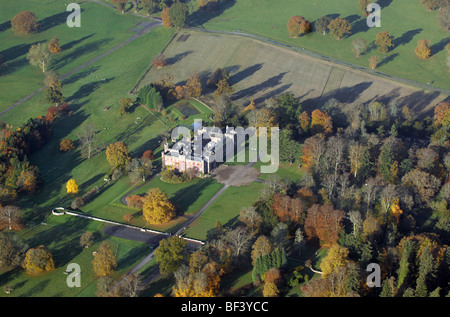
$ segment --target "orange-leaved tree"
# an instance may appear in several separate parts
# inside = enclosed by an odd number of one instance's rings
[[[311,28],[311,23],[301,16],[291,16],[289,20],[287,26],[289,32],[289,36],[292,37],[298,37],[302,35],[310,32]]]
[[[38,24],[36,16],[33,12],[29,11],[22,11],[12,18],[11,23],[11,27],[13,31],[16,35],[21,34],[28,34],[36,32],[38,29]]]
[[[335,210],[331,204],[322,205],[318,204],[314,204],[312,207],[307,210],[307,216],[305,220],[305,232],[309,239],[316,238],[320,240],[321,244],[332,245],[337,243],[342,226],[341,222],[346,213],[342,210]]]
[[[431,42],[430,41],[426,39],[422,39],[417,42],[418,43],[416,48],[415,51],[416,55],[421,59],[427,59],[431,54],[431,50],[430,46]]]
[[[319,133],[330,134],[333,130],[333,124],[332,119],[328,114],[326,110],[320,111],[322,110],[317,109],[312,112],[311,117],[311,130],[314,134]]]

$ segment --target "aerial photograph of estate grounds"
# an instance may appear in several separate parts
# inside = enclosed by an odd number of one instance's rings
[[[247,298],[246,306],[226,306],[235,311],[267,311],[272,298],[363,297],[450,297],[450,0],[73,0],[0,0],[0,300],[21,297],[152,297],[152,303],[169,298]],[[226,307],[200,306],[186,299],[173,310],[209,313]]]

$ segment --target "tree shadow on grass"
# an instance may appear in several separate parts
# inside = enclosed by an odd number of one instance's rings
[[[6,21],[0,24],[0,32],[3,32],[11,28],[11,23],[10,21]]]
[[[214,179],[204,179],[188,187],[178,190],[170,200],[174,205],[177,211],[178,216],[184,215],[188,210],[197,200],[208,187],[210,185],[214,183]]]
[[[399,56],[399,53],[396,53],[392,54],[388,56],[383,57],[381,61],[378,65],[378,67],[380,67],[386,64],[387,64],[392,61],[397,57]]]
[[[68,14],[67,12],[61,12],[45,18],[41,20],[37,23],[39,24],[38,30],[39,32],[43,32],[48,30],[59,25],[66,23]],[[83,9],[80,11],[83,12]]]
[[[0,55],[2,55],[2,62],[5,63],[12,60],[17,59],[17,58],[27,54],[28,53],[31,46],[40,43],[40,41],[28,44],[19,44],[15,46],[6,49],[2,51],[0,51]]]
[[[193,53],[193,51],[184,51],[186,52],[176,54],[175,56],[171,57],[166,59],[167,65],[172,65],[180,61],[185,57]]]
[[[201,26],[205,23],[219,16],[225,11],[233,7],[236,2],[236,0],[229,0],[227,1],[218,2],[220,3],[213,9],[209,10],[199,9],[191,14],[189,18],[189,24],[192,26]]]
[[[280,85],[283,78],[287,73],[288,72],[283,72],[266,80],[259,84],[239,91],[234,94],[233,94],[232,98],[233,100],[237,100],[252,96],[265,90],[269,88],[271,88]]]
[[[394,47],[399,47],[397,46],[405,45],[412,41],[412,40],[416,35],[420,34],[423,30],[422,28],[417,28],[419,29],[411,30],[410,30],[406,32],[401,36],[393,40]]]
[[[55,70],[60,68],[84,55],[97,51],[100,48],[106,44],[112,41],[112,38],[105,38],[107,39],[98,40],[84,45],[67,54],[63,54],[59,59],[54,62],[52,66]]]
[[[64,79],[62,82],[63,85],[66,85],[74,83],[81,79],[82,79],[94,73],[102,67],[98,66],[93,66],[88,69],[81,71],[70,76]]]
[[[144,244],[142,245],[134,248],[127,253],[124,257],[120,258],[117,262],[117,266],[118,270],[120,270],[132,265],[145,256],[150,252],[150,249],[148,245]]]
[[[231,85],[234,85],[238,83],[246,78],[251,76],[253,75],[259,70],[263,67],[263,63],[260,63],[246,68],[230,76],[229,81]]]
[[[95,33],[92,33],[92,34],[85,36],[77,40],[72,41],[63,45],[61,45],[61,50],[64,51],[68,50],[84,41],[89,38],[95,35]]]
[[[450,37],[446,37],[448,38],[443,39],[439,42],[435,44],[431,45],[430,49],[431,51],[431,56],[435,55],[436,54],[445,49],[446,45],[450,44]]]
[[[50,279],[46,279],[46,280],[41,281],[33,287],[26,292],[20,295],[20,297],[28,297],[37,296],[37,294],[39,294],[43,292],[48,285],[50,281]]]
[[[78,89],[73,95],[68,98],[67,97],[67,101],[72,101],[72,102],[80,100],[86,98],[103,84],[106,84],[115,79],[114,78],[114,77],[106,79],[95,81],[85,84]],[[92,73],[90,71],[89,75]]]

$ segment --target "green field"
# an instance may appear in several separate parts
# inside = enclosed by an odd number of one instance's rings
[[[382,8],[381,15],[381,28],[369,28],[366,23],[366,19],[361,16],[357,7],[357,1],[351,0],[329,1],[325,3],[318,0],[307,1],[287,0],[274,1],[268,0],[237,0],[225,3],[219,15],[212,13],[208,17],[197,15],[197,23],[207,29],[245,32],[265,37],[288,44],[305,48],[314,52],[342,60],[354,64],[368,67],[368,57],[372,55],[380,55],[372,45],[371,50],[358,59],[352,53],[351,41],[357,38],[364,38],[369,45],[374,42],[378,32],[389,31],[394,38],[395,47],[387,54],[387,58],[379,68],[380,72],[424,83],[433,82],[434,86],[446,89],[450,89],[450,79],[447,67],[447,53],[444,46],[450,42],[450,34],[439,27],[437,21],[437,11],[429,12],[417,1],[400,0],[396,1],[377,1]],[[312,22],[325,15],[336,17],[347,18],[351,23],[353,31],[349,37],[339,41],[328,35],[324,36],[315,32],[303,37],[296,39],[289,38],[286,26],[290,16],[299,15]],[[424,61],[417,58],[414,51],[419,39],[428,39],[431,43],[432,57]]]
[[[223,226],[231,226],[236,223],[241,209],[250,206],[257,201],[260,195],[260,190],[265,185],[255,182],[247,186],[235,187],[231,186],[227,188],[221,196],[215,201],[209,207],[185,232],[187,237],[202,240],[206,240],[207,231],[215,226],[218,220]]]

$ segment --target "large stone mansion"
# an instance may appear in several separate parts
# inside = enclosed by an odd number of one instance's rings
[[[207,128],[194,129],[194,136],[190,142],[183,140],[176,142],[170,149],[168,143],[165,143],[162,155],[162,168],[170,166],[179,172],[184,172],[191,168],[197,174],[209,174],[222,163],[226,161],[227,155],[234,155],[237,142],[237,133],[233,130],[229,130],[227,126],[226,132],[218,136],[208,132]]]

